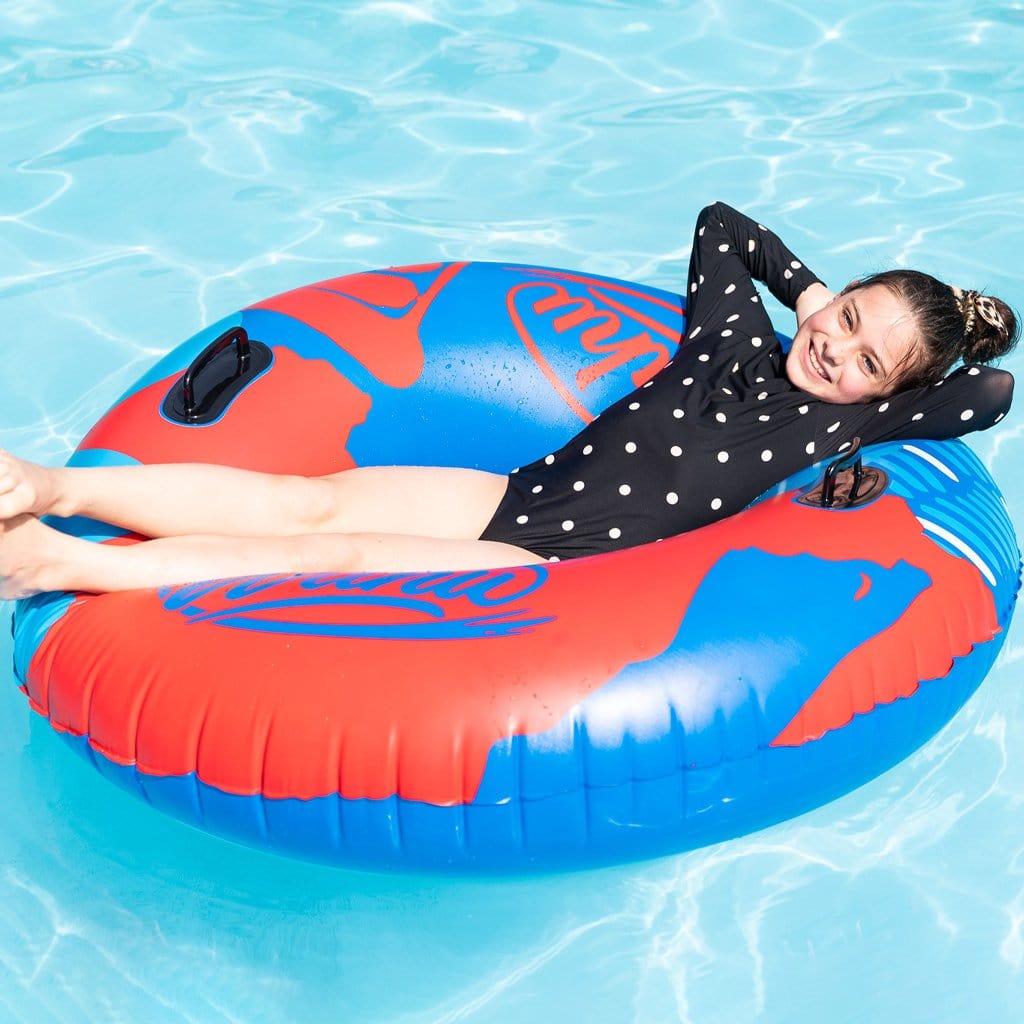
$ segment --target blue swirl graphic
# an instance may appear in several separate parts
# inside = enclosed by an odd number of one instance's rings
[[[542,585],[548,574],[541,566],[524,570],[430,574],[312,575],[287,574],[234,581],[220,580],[161,589],[158,594],[165,608],[195,623],[204,622],[228,628],[285,635],[345,638],[411,639],[471,639],[518,635],[553,620],[556,616],[532,614],[528,608],[518,607],[495,611],[482,611],[522,599]],[[420,621],[362,622],[308,619],[310,609],[355,607],[404,611],[421,617]],[[448,618],[447,604],[461,598],[482,610],[481,614]],[[269,592],[280,585],[297,582],[304,594],[275,597]],[[399,595],[373,592],[387,586],[398,587]],[[510,594],[499,593],[512,582],[520,585]],[[204,607],[203,598],[210,598],[217,607]],[[321,592],[332,588],[336,593]]]

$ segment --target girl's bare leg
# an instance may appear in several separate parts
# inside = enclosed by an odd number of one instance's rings
[[[279,475],[204,464],[82,468],[46,468],[0,451],[0,520],[23,514],[91,517],[152,537],[200,534],[262,537],[316,533],[392,533],[427,537],[473,539],[478,538],[500,502],[506,486],[506,477],[477,470],[437,467],[362,467],[322,477]]]
[[[114,591],[227,577],[294,572],[423,571],[484,569],[544,562],[541,557],[512,545],[494,542],[372,533],[346,534],[314,534],[247,538],[201,535],[157,539],[126,546],[94,544],[56,531],[31,515],[21,515],[0,524],[0,599],[15,599],[46,590]]]

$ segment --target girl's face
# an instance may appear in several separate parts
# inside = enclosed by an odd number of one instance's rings
[[[882,285],[873,285],[845,291],[802,322],[796,334],[785,364],[787,377],[794,386],[824,401],[839,404],[866,402],[887,396],[896,390],[899,376],[915,360],[917,345],[916,325],[905,304]]]

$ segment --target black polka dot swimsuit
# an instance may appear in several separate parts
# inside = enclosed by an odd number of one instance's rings
[[[773,233],[721,202],[703,210],[697,222],[688,276],[686,334],[672,360],[651,380],[607,409],[562,448],[512,472],[503,499],[480,539],[508,542],[552,560],[584,556],[641,544],[695,529],[741,510],[762,492],[798,470],[846,449],[857,435],[866,444],[905,438],[948,438],[997,423],[1009,409],[1014,379],[1002,370],[965,366],[935,386],[907,391],[876,402],[841,405],[824,402],[794,387],[785,375],[785,357],[752,279],[764,282],[777,299],[793,309],[802,290],[818,280]]]

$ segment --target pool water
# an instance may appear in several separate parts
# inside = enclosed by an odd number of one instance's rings
[[[971,1],[793,5],[783,0],[419,0],[415,3],[324,0],[7,1],[0,9],[0,308],[3,312],[0,445],[40,460],[62,461],[103,409],[159,355],[205,324],[259,297],[341,272],[442,258],[512,260],[562,266],[680,288],[695,214],[708,200],[725,199],[769,224],[832,285],[892,264],[918,266],[1024,306],[1020,123],[1024,122],[1024,4]],[[653,862],[571,875],[509,880],[370,875],[291,862],[194,832],[111,787],[31,712],[12,682],[0,692],[0,1021],[301,1022],[700,1022],[1018,1021],[1024,1012],[1024,716],[1022,623],[1019,619],[990,678],[948,728],[909,760],[861,790],[800,819],[727,844]],[[995,430],[970,440],[1002,486],[1015,523],[1024,527],[1023,418],[1018,408]],[[1024,354],[1003,364],[1024,372]],[[792,614],[828,614],[812,604]]]

